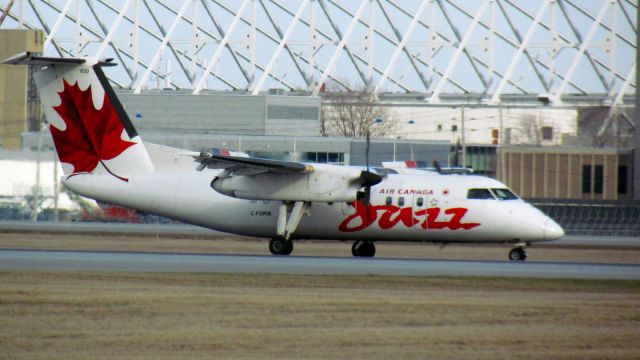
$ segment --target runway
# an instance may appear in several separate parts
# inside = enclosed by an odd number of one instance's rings
[[[0,232],[39,233],[64,234],[102,234],[107,233],[115,235],[142,235],[187,236],[209,238],[221,238],[235,235],[187,224],[142,224],[120,223],[78,222],[52,222],[44,221],[36,222],[5,220],[0,220]],[[618,247],[631,248],[640,247],[640,238],[628,236],[598,236],[576,235],[568,235],[559,240],[541,244],[543,245],[550,244],[554,246],[585,247],[605,247],[614,248]]]
[[[352,258],[287,256],[289,257],[265,256],[160,253],[128,252],[67,251],[51,250],[0,250],[0,270],[84,271],[133,272],[252,273],[314,275],[374,275],[397,276],[466,276],[489,277],[594,279],[611,279],[640,280],[640,265],[624,264],[488,261],[375,258],[371,259]]]

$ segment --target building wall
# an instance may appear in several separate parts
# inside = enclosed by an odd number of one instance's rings
[[[198,95],[186,94],[173,91],[161,91],[157,93],[133,94],[131,92],[119,91],[118,96],[137,129],[142,133],[146,131],[178,133],[184,133],[252,135],[316,136],[320,135],[320,98],[312,97],[260,95],[256,96],[233,94],[202,94]]]
[[[129,92],[118,92],[118,96],[137,129],[142,133],[146,130],[161,132],[196,133],[238,134],[255,135],[265,134],[265,97],[261,96],[223,95],[215,95],[203,94],[199,95],[181,94],[174,92],[166,92],[139,94],[133,94]]]
[[[300,136],[316,136],[320,135],[320,113],[321,99],[318,97],[313,97],[271,96],[266,96],[266,110],[265,133],[267,135]]]
[[[542,148],[499,148],[498,155],[498,179],[504,182],[523,198],[541,198],[596,200],[626,200],[631,198],[631,190],[632,158],[629,151],[618,150],[577,148],[573,149],[559,148],[546,149]],[[626,176],[622,176],[625,172],[621,172],[620,167],[626,168]]]
[[[443,166],[447,165],[450,152],[448,143],[444,141],[427,141],[423,140],[403,141],[384,139],[372,139],[369,152],[369,162],[370,166],[381,166],[381,162],[413,160],[426,162],[431,167],[434,160]],[[351,141],[350,152],[350,165],[366,165],[366,141],[362,139],[355,139]]]
[[[466,143],[473,144],[481,144],[508,145],[512,144],[527,145],[541,145],[548,146],[565,144],[566,139],[574,139],[577,135],[577,111],[569,109],[545,108],[547,107],[521,109],[507,107],[501,108],[482,108],[464,107],[464,135]],[[392,123],[387,135],[396,138],[440,140],[455,142],[462,138],[462,123],[463,113],[461,107],[404,106],[400,103],[388,104],[387,118],[382,118],[383,122],[388,121]],[[550,138],[544,138],[542,127],[551,127]]]
[[[34,91],[29,89],[29,71],[28,66],[0,65],[0,147],[13,150],[18,150],[22,147],[21,140],[22,132],[30,130],[38,124],[40,119],[40,106]],[[0,30],[0,61],[20,53],[28,51],[33,52],[42,52],[44,41],[43,31],[37,30]]]

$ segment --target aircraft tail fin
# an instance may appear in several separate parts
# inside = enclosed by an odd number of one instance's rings
[[[124,181],[128,181],[128,177],[136,173],[153,171],[153,165],[142,141],[101,68],[116,65],[108,61],[99,61],[89,58],[56,58],[35,56],[30,53],[23,53],[5,60],[3,64],[30,65],[38,67],[34,77],[57,152],[66,176],[88,173],[108,173]]]

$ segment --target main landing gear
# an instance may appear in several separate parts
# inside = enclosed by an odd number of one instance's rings
[[[291,255],[293,248],[293,244],[292,240],[288,239],[280,238],[274,238],[270,240],[269,247],[270,252],[274,255]]]
[[[520,246],[512,249],[509,253],[509,259],[513,261],[522,261],[526,260],[527,256],[524,247]]]
[[[352,249],[352,253],[354,257],[373,257],[375,254],[375,244],[371,241],[366,241],[358,240],[353,244]]]
[[[291,255],[293,248],[293,241],[290,239],[296,230],[301,220],[303,215],[307,214],[310,206],[310,202],[297,201],[293,203],[282,203],[279,208],[277,227],[277,237],[271,239],[269,245],[270,252],[274,255]]]

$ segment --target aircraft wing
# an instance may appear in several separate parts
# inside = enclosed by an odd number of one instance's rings
[[[314,171],[313,166],[301,163],[266,159],[243,157],[224,155],[219,155],[201,152],[200,154],[194,156],[196,162],[200,163],[198,169],[201,170],[205,168],[220,169],[225,169],[229,175],[255,175],[263,173],[307,174]]]
[[[354,167],[326,164],[309,164],[294,162],[244,157],[202,152],[191,154],[199,164],[198,171],[205,168],[224,169],[211,181],[211,187],[215,190],[226,195],[242,199],[257,200],[271,200],[301,202],[350,202],[362,198],[367,198],[371,187],[382,181],[382,177],[375,173]]]

